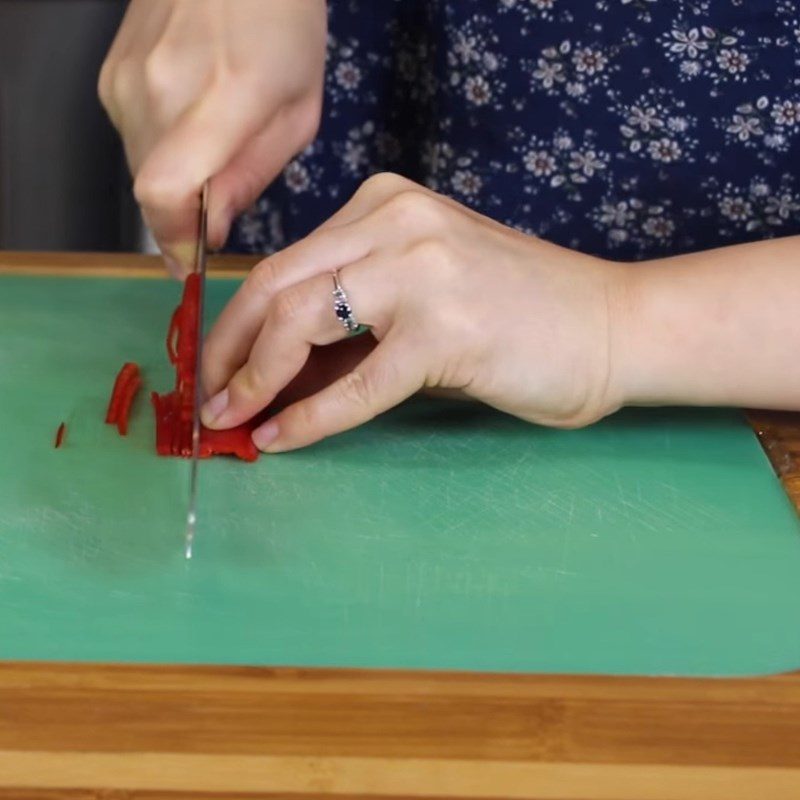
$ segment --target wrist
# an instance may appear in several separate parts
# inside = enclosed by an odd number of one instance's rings
[[[603,394],[604,417],[633,402],[636,391],[636,376],[639,371],[637,363],[640,359],[639,348],[631,345],[643,334],[640,330],[639,298],[640,288],[634,265],[622,262],[604,261],[603,266],[605,274],[604,281],[607,334],[607,367],[606,385]]]
[[[669,292],[669,281],[664,280],[664,272],[669,269],[662,261],[619,264],[616,282],[616,302],[614,308],[611,340],[616,394],[620,405],[653,405],[666,402],[675,389],[673,371],[676,357],[681,347],[676,322],[673,318],[677,308],[665,308],[670,301],[664,295]]]
[[[624,265],[617,326],[615,333],[615,366],[621,405],[712,405],[726,403],[725,389],[727,377],[719,355],[729,340],[725,332],[736,322],[736,315],[719,291],[709,297],[701,258],[696,254]]]

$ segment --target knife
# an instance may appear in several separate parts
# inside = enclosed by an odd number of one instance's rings
[[[202,188],[195,267],[195,273],[199,275],[199,285],[197,305],[196,358],[194,378],[193,420],[192,435],[192,452],[190,470],[189,500],[185,536],[185,559],[191,559],[197,523],[197,500],[200,432],[201,428],[200,409],[202,402],[202,385],[201,376],[203,341],[204,300],[205,292],[207,244],[207,224],[209,185],[207,179]]]

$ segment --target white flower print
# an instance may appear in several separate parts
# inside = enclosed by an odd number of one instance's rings
[[[738,186],[728,183],[718,188],[713,178],[704,182],[704,187],[708,192],[709,199],[716,202],[721,221],[720,234],[725,237],[738,236],[740,231],[758,232],[763,236],[770,236],[784,233],[781,229],[792,223],[796,224],[800,216],[800,195],[794,187],[794,176],[786,174],[782,179],[779,186],[773,189],[769,182],[758,175],[745,186]]]
[[[459,199],[469,201],[477,199],[484,185],[484,181],[474,166],[475,162],[481,162],[477,149],[456,152],[450,144],[444,141],[428,140],[422,144],[423,159],[428,172],[425,183],[431,189],[451,195],[457,195]]]
[[[350,61],[339,63],[335,71],[335,77],[340,86],[349,91],[356,89],[361,82],[362,74],[360,69]]]
[[[548,95],[558,95],[563,88],[568,97],[581,103],[587,103],[593,90],[608,85],[610,75],[616,72],[618,68],[611,61],[628,42],[610,47],[587,45],[569,40],[564,40],[558,45],[544,47],[535,62],[525,60],[521,62],[522,66],[529,69],[532,78],[531,86],[534,91],[544,90]]]
[[[499,69],[501,63],[498,57],[493,53],[484,53],[482,59],[483,66],[489,71],[493,72]]]
[[[531,137],[525,140],[521,131],[517,131],[523,144],[513,147],[524,167],[523,175],[530,177],[525,183],[525,193],[537,195],[545,186],[563,191],[570,200],[580,200],[580,187],[604,174],[607,169],[610,158],[608,154],[593,145],[593,132],[587,131],[582,143],[577,143],[564,130],[557,130],[550,142],[536,137]]]
[[[747,54],[737,50],[724,48],[720,50],[716,60],[720,67],[726,70],[730,73],[735,74],[744,72],[750,60]]]
[[[783,126],[793,126],[800,122],[800,101],[786,100],[776,102],[772,108],[771,115],[776,124]]]
[[[675,222],[669,215],[670,200],[659,203],[648,203],[635,196],[622,200],[607,197],[589,215],[596,229],[606,233],[609,248],[634,245],[638,250],[646,250],[654,241],[663,246],[669,243],[674,235],[677,227]]]
[[[475,36],[467,36],[464,32],[460,32],[457,36],[453,48],[453,52],[462,64],[468,64],[480,58],[480,52],[477,46],[477,40]]]
[[[750,193],[755,197],[762,197],[769,196],[771,191],[769,186],[767,183],[757,180],[751,184]]]
[[[478,107],[487,107],[494,110],[502,110],[505,85],[500,76],[509,61],[498,47],[499,41],[492,19],[484,15],[477,14],[470,17],[462,27],[453,29],[450,34],[450,44],[447,53],[447,62],[450,70],[449,79],[451,86],[460,86],[464,96],[471,105]]]
[[[285,169],[283,174],[285,183],[290,190],[295,193],[299,193],[308,189],[310,185],[310,176],[306,167],[297,161],[292,161]]]
[[[362,143],[346,141],[342,159],[348,172],[358,174],[362,168],[368,164],[368,160],[366,150],[366,146]]]
[[[752,206],[743,196],[727,196],[723,197],[719,204],[720,211],[727,218],[734,221],[742,221],[748,219],[752,211]]]
[[[454,174],[451,181],[452,187],[457,193],[469,198],[474,197],[480,190],[482,186],[482,181],[479,176],[470,170],[459,169]]]
[[[568,135],[563,133],[555,135],[553,142],[555,148],[559,150],[565,150],[569,149],[573,147],[573,139]]]
[[[765,206],[765,211],[770,224],[777,225],[789,220],[791,216],[800,211],[800,202],[797,197],[788,192],[769,196]]]
[[[336,148],[341,160],[344,173],[360,177],[367,174],[369,165],[369,156],[366,143],[362,137],[366,134],[373,132],[369,122],[360,127],[351,129],[348,134],[348,139],[342,144]]]
[[[673,221],[662,216],[651,216],[646,219],[642,226],[642,230],[648,235],[661,240],[667,240],[671,236],[675,229],[675,225]]]
[[[258,247],[265,239],[263,221],[254,209],[253,211],[242,214],[238,220],[239,234],[245,243],[251,247]]]
[[[794,0],[578,0],[500,0],[496,3],[456,0],[417,3],[347,0],[331,4],[323,123],[313,148],[291,161],[257,208],[241,216],[233,228],[230,247],[265,252],[280,248],[335,211],[370,173],[388,169],[408,176],[515,227],[583,251],[624,259],[650,258],[765,237],[800,233],[800,179],[794,166],[800,147],[800,5]]]
[[[238,233],[243,245],[252,252],[271,253],[285,246],[285,238],[280,212],[271,207],[270,201],[262,196],[254,205],[238,218],[236,225]]]
[[[630,115],[627,118],[627,124],[635,128],[639,128],[643,132],[648,132],[654,129],[663,127],[663,122],[658,116],[658,112],[656,108],[652,107],[642,108],[637,105],[631,107]]]
[[[761,124],[761,120],[757,117],[747,117],[740,114],[735,114],[730,124],[726,130],[730,133],[735,134],[740,141],[746,141],[752,136],[761,136],[764,132]]]
[[[521,14],[526,21],[534,21],[551,20],[555,17],[553,13],[557,6],[558,0],[500,0],[499,5],[501,12],[511,11],[515,11]]]
[[[770,149],[779,151],[784,149],[787,143],[787,138],[782,132],[773,132],[764,135],[763,144]]]
[[[654,87],[629,105],[617,102],[611,108],[624,119],[619,129],[629,153],[649,158],[660,164],[672,164],[676,162],[693,162],[692,150],[697,146],[697,139],[690,133],[697,119],[683,113],[684,102],[676,99],[671,91]],[[612,99],[617,100],[618,94],[611,93]]]
[[[469,101],[475,105],[480,106],[487,104],[491,98],[492,94],[490,85],[486,79],[479,75],[471,76],[465,81],[464,88],[465,95]]]
[[[435,175],[447,171],[450,163],[454,156],[454,152],[452,147],[447,141],[427,141],[423,146],[422,161],[429,173]]]
[[[525,155],[523,160],[526,169],[538,177],[543,176],[549,176],[555,171],[556,163],[555,159],[547,150],[530,151]]]
[[[729,80],[743,81],[747,80],[746,73],[754,60],[740,41],[744,35],[744,31],[738,31],[725,33],[709,25],[703,25],[688,27],[679,17],[673,24],[672,29],[660,37],[664,53],[669,60],[677,62],[679,79],[692,80],[701,76],[710,79],[715,85]]]
[[[681,154],[680,146],[673,140],[667,137],[663,137],[649,142],[648,151],[653,160],[670,163],[678,159]]]
[[[621,201],[616,203],[607,202],[601,203],[599,214],[599,219],[602,224],[612,227],[621,228],[625,227],[627,223],[634,219],[635,215],[634,209],[630,207],[628,201]]]
[[[722,126],[729,140],[750,148],[758,149],[757,157],[765,163],[770,163],[776,153],[784,153],[789,149],[792,139],[800,134],[800,101],[796,97],[788,98],[775,98],[771,101],[767,96],[761,96],[753,103],[746,103],[736,107],[736,113],[728,120],[718,120],[717,125]]]
[[[566,76],[564,73],[564,65],[560,63],[547,61],[543,58],[539,58],[537,62],[537,69],[534,70],[533,77],[541,82],[542,86],[547,89],[551,89],[556,83],[566,81]]]
[[[686,131],[690,125],[685,117],[674,116],[667,119],[667,125],[668,129],[676,133],[681,133]]]
[[[573,171],[572,179],[577,182],[585,182],[585,179],[594,175],[598,170],[602,170],[606,166],[604,162],[592,148],[583,152],[579,151],[573,151],[570,155],[570,159],[568,163],[569,169]]]
[[[579,97],[586,93],[586,85],[581,82],[575,82],[571,81],[566,84],[566,90],[567,94],[571,97]]]
[[[691,59],[695,59],[704,51],[708,48],[708,42],[702,37],[699,28],[693,28],[688,31],[673,29],[670,34],[674,40],[669,46],[669,50],[673,53],[678,53],[686,56]]]
[[[600,49],[586,48],[576,49],[572,57],[572,61],[578,73],[585,73],[590,76],[603,70],[608,61]]]
[[[702,70],[700,63],[697,61],[687,60],[681,62],[680,67],[681,74],[691,77],[699,75]]]

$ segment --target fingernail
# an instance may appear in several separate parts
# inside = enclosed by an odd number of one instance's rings
[[[264,451],[277,439],[279,431],[278,423],[274,420],[269,420],[254,431],[252,436],[253,441],[260,450]]]
[[[227,388],[218,393],[205,403],[201,411],[202,422],[209,427],[222,415],[227,408],[229,403],[229,392]]]

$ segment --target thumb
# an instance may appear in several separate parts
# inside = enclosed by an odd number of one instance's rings
[[[233,219],[251,206],[298,152],[302,151],[314,138],[319,124],[319,110],[315,108],[308,109],[299,107],[285,109],[270,119],[265,128],[260,131],[235,154],[230,162],[213,177],[211,182],[208,233],[211,248],[221,248],[226,241]]]

